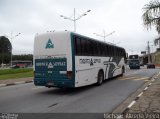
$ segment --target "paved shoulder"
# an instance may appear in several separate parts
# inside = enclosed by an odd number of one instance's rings
[[[0,80],[0,87],[8,86],[12,85],[16,85],[20,84],[33,82],[33,77],[27,77],[29,78],[24,78],[14,79]]]
[[[160,96],[160,91],[159,93],[160,87],[160,72],[156,74],[140,88],[134,93],[129,97],[120,105],[114,110],[113,109],[113,113],[131,114],[139,114],[143,113],[148,114],[155,113],[160,114],[160,102],[159,104]]]
[[[152,83],[148,88],[143,94],[130,109],[127,113],[160,113],[160,102],[159,104],[160,98],[160,78],[158,79],[153,82]]]

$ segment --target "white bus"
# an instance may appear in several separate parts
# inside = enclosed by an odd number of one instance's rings
[[[79,87],[89,85],[96,83],[101,86],[104,80],[120,75],[122,75],[125,71],[125,55],[126,57],[125,49],[114,45],[108,44],[104,42],[100,41],[68,31],[62,32],[55,32],[42,34],[35,37],[34,48],[34,84],[38,86],[55,87]]]

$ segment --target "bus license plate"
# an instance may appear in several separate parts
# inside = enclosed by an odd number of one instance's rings
[[[50,82],[48,82],[47,85],[50,86],[54,86],[54,83]]]

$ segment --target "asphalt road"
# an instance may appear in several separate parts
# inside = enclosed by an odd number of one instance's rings
[[[113,108],[114,109],[123,101],[130,95],[133,93],[145,83],[150,77],[159,72],[159,69],[147,69],[143,68],[139,70],[127,70],[127,71],[123,77],[119,77],[111,80],[106,81],[103,85],[99,86],[97,86],[93,85],[74,89],[68,89],[50,88],[33,86],[35,85],[32,83],[17,85],[13,86],[3,87],[0,88],[0,112],[3,113],[11,112],[16,113],[71,113],[107,113],[112,112]]]

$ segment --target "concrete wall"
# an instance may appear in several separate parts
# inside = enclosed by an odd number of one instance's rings
[[[160,65],[160,51],[159,51],[155,52],[155,53],[150,56],[152,56],[152,60],[154,64],[159,65]]]

